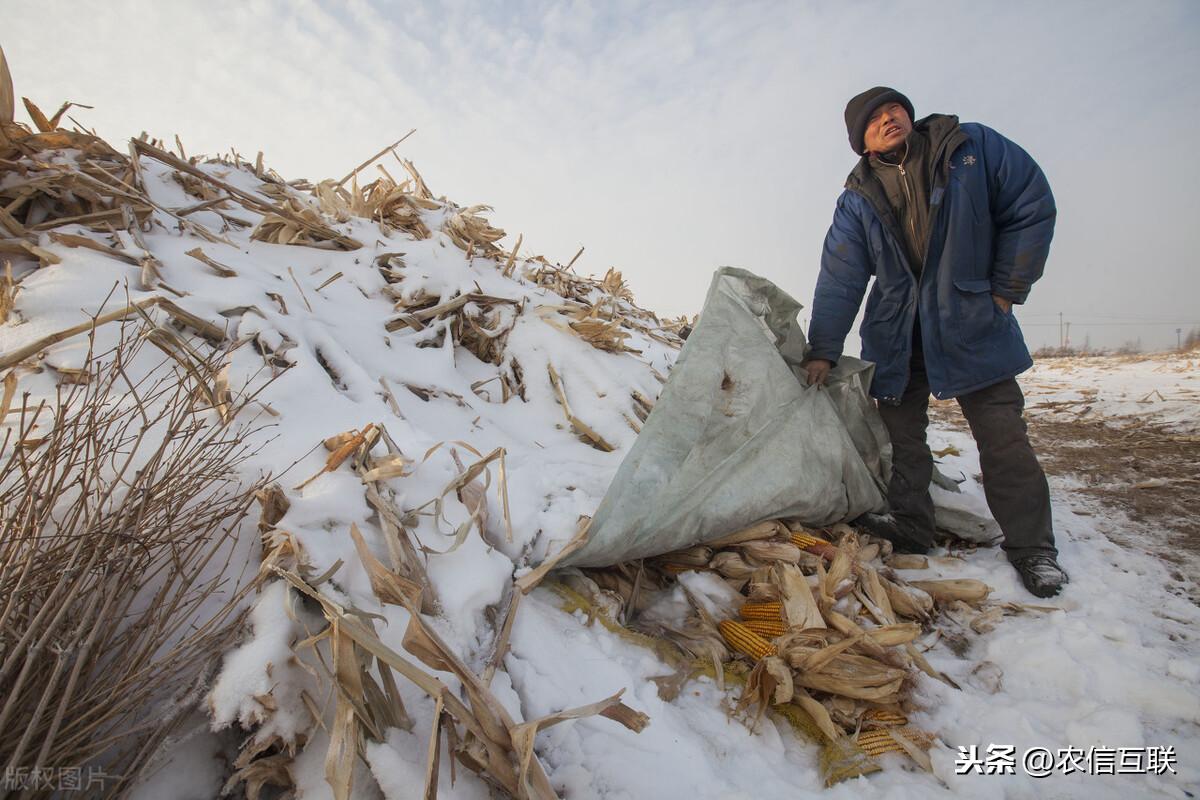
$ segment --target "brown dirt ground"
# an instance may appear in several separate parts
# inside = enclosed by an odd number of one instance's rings
[[[1074,419],[1068,414],[1045,413],[1031,407],[1026,413],[1031,441],[1053,486],[1056,477],[1070,481],[1076,488],[1067,490],[1094,499],[1103,509],[1116,510],[1130,525],[1102,526],[1103,532],[1119,544],[1150,550],[1171,564],[1174,579],[1183,580],[1200,557],[1200,436],[1182,433],[1159,424],[1145,422],[1116,426],[1097,420]],[[931,401],[930,418],[945,426],[965,430],[967,426],[955,401]],[[1076,514],[1088,515],[1086,502],[1073,504]]]

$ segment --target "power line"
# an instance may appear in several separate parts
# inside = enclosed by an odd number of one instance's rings
[[[1146,317],[1115,315],[1109,315],[1089,313],[1087,317],[1108,320],[1114,320],[1136,322],[1144,321],[1149,322],[1161,321],[1161,317]],[[1021,317],[1046,317],[1057,318],[1068,312],[1032,313],[1021,312]]]
[[[1200,322],[1163,321],[1149,322],[1090,322],[1074,320],[1068,320],[1064,323],[1056,322],[1022,322],[1020,327],[1059,327],[1063,324],[1070,324],[1079,327],[1093,327],[1126,326],[1142,327],[1149,325],[1199,326]]]

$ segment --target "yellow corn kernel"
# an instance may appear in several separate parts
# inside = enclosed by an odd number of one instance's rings
[[[889,752],[906,752],[904,747],[900,745],[887,729],[861,731],[855,738],[856,743],[871,756],[875,756]],[[919,747],[926,748],[931,744],[934,738],[931,734],[915,728],[906,727],[890,729],[904,736]]]
[[[746,602],[741,606],[740,615],[744,620],[749,620],[753,619],[775,621],[782,620],[782,604],[779,602]]]
[[[826,540],[801,533],[793,533],[790,538],[792,544],[803,549],[820,544],[832,544]]]
[[[774,655],[778,652],[775,646],[756,633],[750,630],[744,624],[731,620],[725,620],[719,623],[719,631],[729,645],[740,652],[756,660]]]
[[[786,624],[780,619],[771,620],[755,619],[747,619],[743,623],[747,629],[765,638],[770,639],[782,636],[788,631]]]
[[[857,744],[870,756],[876,756],[890,752],[904,752],[903,747],[896,742],[885,730],[860,733],[856,739]],[[883,734],[877,736],[871,734]]]
[[[890,709],[873,708],[863,712],[862,719],[864,723],[872,723],[878,726],[902,726],[908,724],[908,718],[903,714]]]

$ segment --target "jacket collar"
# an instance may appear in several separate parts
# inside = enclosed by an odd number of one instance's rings
[[[960,127],[957,116],[934,114],[918,120],[913,127],[920,130],[927,136],[932,155],[931,162],[933,190],[930,197],[935,206],[940,200],[941,193],[935,190],[948,180],[950,156],[968,137]],[[900,227],[892,212],[882,184],[872,173],[869,155],[864,155],[846,179],[845,188],[862,196],[866,199],[882,222],[901,242]]]
[[[965,138],[958,121],[958,116],[952,115],[932,114],[916,122],[913,128],[924,133],[927,138],[936,163],[940,169],[948,157],[961,142],[955,141],[960,137]],[[869,193],[876,192],[886,208],[887,203],[877,182],[871,174],[870,155],[863,155],[846,180],[845,188],[855,190],[865,195],[872,200],[876,199]],[[950,149],[944,153],[942,149],[950,144]]]

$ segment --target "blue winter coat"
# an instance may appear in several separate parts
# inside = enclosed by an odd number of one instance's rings
[[[825,241],[809,331],[810,357],[837,362],[871,276],[875,277],[861,328],[862,358],[877,364],[870,393],[885,403],[898,403],[908,382],[914,322],[919,310],[925,367],[933,394],[940,399],[966,394],[1021,373],[1033,364],[1016,319],[996,306],[992,294],[1023,304],[1032,285],[1042,274],[1053,232],[1057,208],[1043,171],[1022,148],[988,127],[975,123],[958,124],[956,117],[934,115],[916,123],[929,133],[936,166],[930,197],[930,228],[926,259],[918,281],[909,265],[904,242],[881,185],[871,174],[865,157],[849,176]]]

